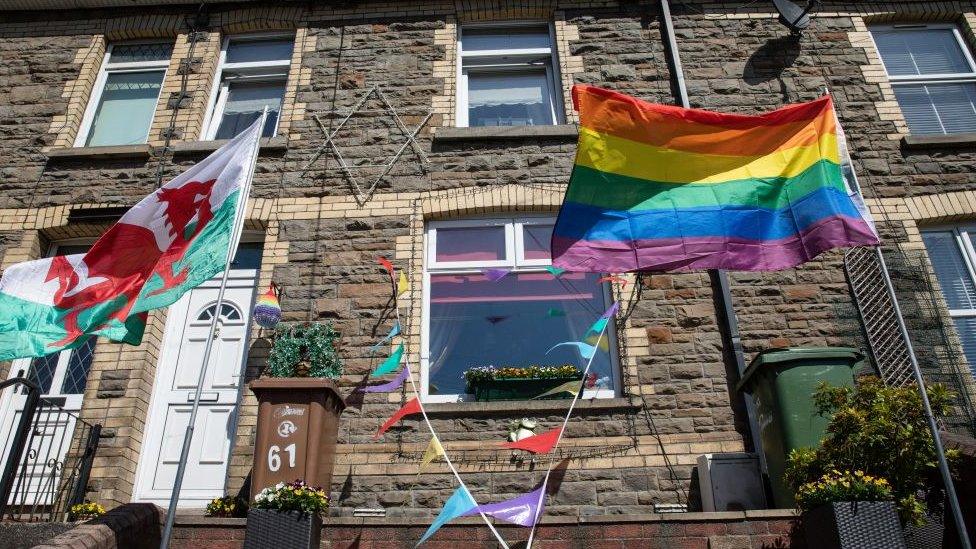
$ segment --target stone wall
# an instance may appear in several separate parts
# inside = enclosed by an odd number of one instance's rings
[[[405,394],[354,396],[352,390],[379,361],[368,349],[392,324],[387,275],[375,264],[375,256],[389,257],[411,277],[404,313],[409,361],[416,367],[420,345],[423,232],[425,220],[518,211],[556,212],[576,146],[572,126],[550,132],[470,133],[452,128],[456,25],[469,21],[537,18],[554,22],[563,80],[615,88],[651,101],[674,102],[656,2],[548,0],[529,7],[465,0],[457,2],[370,2],[277,8],[223,5],[211,8],[209,25],[189,28],[183,7],[156,8],[123,14],[103,10],[11,15],[0,23],[0,76],[12,83],[0,91],[0,250],[3,266],[43,254],[44,242],[99,233],[67,223],[70,209],[131,205],[155,188],[157,172],[169,179],[204,156],[207,146],[197,143],[217,45],[226,33],[267,29],[296,29],[297,45],[290,72],[286,133],[261,152],[247,227],[266,235],[259,289],[273,280],[282,287],[285,321],[331,321],[341,333],[346,373],[339,383],[351,402],[342,421],[334,487],[335,514],[349,515],[355,507],[386,507],[390,516],[430,516],[453,488],[441,463],[418,477],[417,459],[429,439],[421,425],[409,419],[377,443],[371,438],[379,424],[402,404]],[[971,21],[972,2],[873,2],[869,13],[837,3],[825,5],[801,38],[793,40],[762,4],[688,1],[673,6],[678,41],[693,107],[755,113],[819,96],[826,85],[834,94],[863,185],[891,249],[919,250],[918,224],[976,216],[972,150],[965,149],[914,150],[903,145],[904,121],[891,112],[887,83],[877,78],[878,58],[864,35],[867,23],[894,17]],[[745,450],[748,446],[742,402],[733,392],[736,368],[723,349],[712,284],[706,273],[643,276],[613,290],[626,312],[618,322],[623,390],[619,398],[584,403],[568,430],[561,488],[548,507],[553,514],[570,516],[645,512],[654,502],[697,505],[692,478],[695,458],[702,453]],[[192,97],[174,114],[161,104],[147,148],[123,155],[68,149],[103,42],[134,37],[171,37],[177,46],[171,66],[180,67],[178,56],[201,58],[184,90]],[[763,348],[790,345],[866,345],[843,271],[843,252],[831,252],[800,268],[769,274],[732,274],[732,290],[748,360]],[[100,340],[82,416],[105,424],[106,439],[93,472],[92,497],[106,503],[129,501],[166,314],[153,315],[144,345],[132,349]],[[557,402],[513,405],[430,405],[432,422],[479,499],[495,500],[520,493],[540,479],[544,461],[520,460],[494,446],[507,435],[506,422],[528,415],[553,425],[565,407]],[[330,152],[316,159],[325,137],[377,85],[410,131],[428,119],[418,138],[428,164],[410,146],[387,176],[370,186],[406,139],[379,96],[371,95],[338,132],[335,142],[356,172],[347,180]],[[227,485],[230,494],[244,490],[250,470],[256,402],[244,391]],[[973,381],[963,364],[932,361],[928,372],[965,388]],[[254,330],[246,379],[258,376],[269,345],[266,335]],[[914,326],[937,333],[945,311],[937,307],[919,311]],[[190,55],[187,39],[194,29],[206,33]],[[166,76],[167,94],[182,89],[175,74]],[[905,299],[931,299],[931,294],[906,288]],[[162,135],[171,119],[176,133],[169,145]],[[963,429],[971,412],[960,405],[958,426]]]

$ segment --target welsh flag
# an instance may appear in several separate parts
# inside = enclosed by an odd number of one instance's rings
[[[238,244],[241,228],[235,220],[245,205],[262,128],[260,119],[221,148],[135,205],[93,245],[88,253],[48,258],[16,264],[6,269],[0,281],[0,360],[42,356],[81,344],[89,336],[96,335],[137,345],[142,339],[147,311],[167,306],[178,300],[183,294],[224,270],[229,246]]]

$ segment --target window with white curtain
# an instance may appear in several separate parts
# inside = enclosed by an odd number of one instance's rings
[[[958,29],[953,25],[895,25],[872,27],[871,32],[903,114],[912,134],[946,134],[976,132],[976,64]]]
[[[90,100],[75,142],[77,147],[140,144],[146,142],[161,91],[163,81],[173,48],[172,43],[127,43],[109,45],[94,86]]]
[[[229,36],[224,42],[220,56],[220,62],[206,128],[204,133],[205,139],[231,139],[260,117],[264,108],[268,106],[268,114],[262,135],[267,138],[276,135],[278,121],[285,93],[288,72],[294,45],[294,35],[264,35]]]
[[[965,355],[972,371],[976,374],[976,270],[976,251],[974,239],[976,235],[976,225],[927,230],[922,232],[922,237],[957,331],[960,337]]]
[[[458,127],[477,126],[513,126],[558,124],[562,122],[557,60],[550,25],[545,23],[506,25],[474,25],[461,27],[458,45],[460,63],[459,72],[457,122]]]
[[[476,366],[514,367],[574,365],[582,370],[586,366],[573,347],[559,347],[547,353],[553,345],[567,341],[581,341],[596,344],[595,336],[586,333],[590,326],[611,304],[610,288],[599,274],[566,272],[556,275],[545,268],[551,266],[550,241],[555,219],[550,216],[430,222],[427,229],[424,279],[424,305],[421,360],[421,383],[425,402],[450,402],[468,399],[463,371]],[[593,360],[583,396],[587,398],[616,396],[619,380],[614,330],[611,322],[599,344]],[[500,278],[488,276],[484,269],[497,269],[506,274]]]

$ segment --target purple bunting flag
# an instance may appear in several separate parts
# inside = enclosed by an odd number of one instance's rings
[[[511,271],[508,269],[491,268],[482,269],[482,274],[490,281],[496,282],[500,280],[506,276]]]
[[[409,376],[410,373],[408,368],[404,367],[396,378],[386,383],[380,385],[366,386],[360,389],[363,392],[369,393],[390,392],[400,388]]]
[[[617,313],[619,309],[619,301],[612,303],[610,308],[600,317],[604,319],[609,319]]]
[[[532,527],[541,515],[544,502],[543,487],[541,486],[537,489],[513,499],[494,503],[480,505],[466,512],[463,516],[468,516],[482,513],[507,522],[525,527]]]

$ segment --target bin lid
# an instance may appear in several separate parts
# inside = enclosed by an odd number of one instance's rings
[[[757,375],[768,367],[790,362],[827,359],[834,360],[840,359],[849,361],[853,364],[860,362],[866,357],[859,349],[848,347],[791,347],[769,349],[762,351],[755,357],[741,377],[736,387],[736,391],[741,391],[752,382]]]

